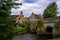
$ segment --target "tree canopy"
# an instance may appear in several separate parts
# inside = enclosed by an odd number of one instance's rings
[[[45,9],[43,14],[44,18],[52,18],[56,17],[57,11],[57,7],[56,2],[52,2],[54,3],[50,3],[46,9]]]
[[[35,21],[35,23],[37,27],[41,27],[42,25],[42,20],[39,19]]]
[[[18,5],[18,4],[13,2],[13,0],[0,0],[0,40],[7,40],[9,35],[11,34],[12,30],[12,20],[10,15],[11,13],[11,7],[15,5],[15,4]]]

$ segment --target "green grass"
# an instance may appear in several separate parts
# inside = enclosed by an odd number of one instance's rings
[[[13,34],[22,34],[27,32],[27,28],[26,27],[22,28],[24,27],[18,27],[14,29]]]

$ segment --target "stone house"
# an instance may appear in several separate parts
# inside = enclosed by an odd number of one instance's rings
[[[40,19],[42,18],[38,15],[36,13],[35,15],[33,11],[31,15],[29,18],[30,24],[31,24],[30,27],[30,31],[32,32],[36,32],[37,30],[37,28],[35,24],[34,24],[36,20]]]
[[[12,19],[16,21],[16,23],[22,23],[26,21],[28,21],[26,17],[25,18],[22,11],[21,10],[20,15],[12,15]]]
[[[16,19],[17,24],[18,22],[22,23],[28,20],[24,17],[22,10],[20,14]]]
[[[37,21],[35,20],[40,19],[42,18],[38,15],[36,13],[35,15],[33,11],[30,17],[29,16],[29,21],[32,22]]]

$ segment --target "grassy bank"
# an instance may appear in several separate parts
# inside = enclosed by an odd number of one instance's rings
[[[22,28],[24,27],[16,27],[15,29],[14,27],[13,34],[23,34],[28,32],[26,31],[28,31],[26,27]]]

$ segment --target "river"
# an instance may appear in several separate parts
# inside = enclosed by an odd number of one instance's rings
[[[53,40],[51,39],[47,39],[43,37],[39,36],[36,35],[36,34],[26,33],[28,34],[20,35],[16,35],[11,38],[11,40]]]

